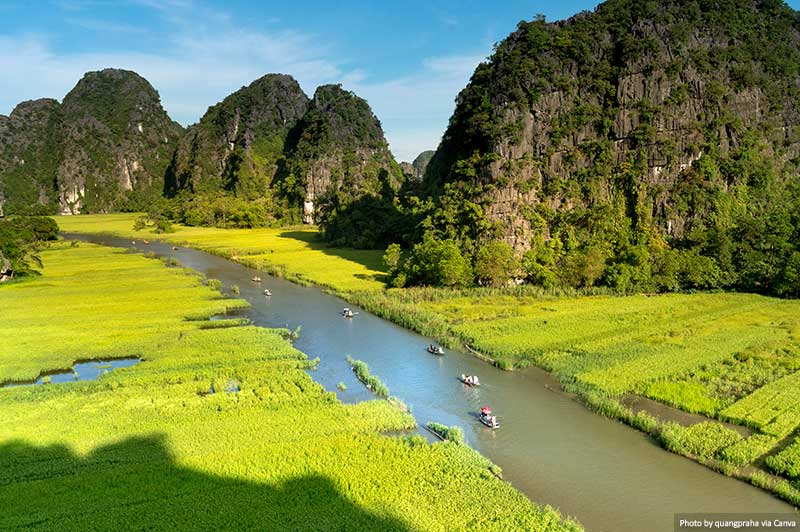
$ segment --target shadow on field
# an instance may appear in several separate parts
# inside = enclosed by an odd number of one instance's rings
[[[0,530],[264,530],[287,531],[408,531],[408,527],[399,521],[373,514],[348,502],[329,480],[321,476],[309,475],[274,485],[224,478],[196,471],[176,463],[162,436],[129,439],[100,449],[85,457],[78,456],[64,445],[37,447],[16,441],[0,447]],[[241,464],[242,469],[257,466]]]
[[[279,237],[301,241],[308,245],[311,249],[333,256],[358,263],[365,267],[373,270],[380,271],[384,268],[382,261],[383,251],[379,250],[368,250],[349,248],[343,248],[333,247],[322,239],[319,233],[315,233],[307,231],[284,231],[279,234]],[[372,280],[373,279],[385,283],[387,275],[383,274],[368,275],[360,274],[356,277]]]

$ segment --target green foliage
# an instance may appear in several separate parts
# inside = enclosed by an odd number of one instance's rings
[[[394,275],[400,267],[402,256],[401,248],[399,244],[393,243],[388,246],[383,256],[382,261],[387,270],[390,275]]]
[[[464,437],[463,430],[457,426],[448,427],[442,424],[434,422],[428,422],[426,426],[430,430],[446,440],[451,441],[457,444],[464,444]]]
[[[365,384],[368,389],[377,395],[385,399],[389,399],[389,391],[385,384],[377,377],[370,374],[368,365],[364,361],[354,359],[348,355],[347,357],[347,361],[351,366],[358,379]]]
[[[513,250],[506,242],[498,240],[493,240],[484,244],[479,247],[475,257],[475,276],[479,284],[499,287],[507,284],[515,272],[515,263]]]
[[[45,243],[56,240],[59,229],[56,223],[51,218],[35,216],[20,216],[9,219],[0,219],[0,273],[4,280],[17,276],[22,277],[38,273],[36,267],[41,267],[40,251]]]
[[[754,434],[749,437],[723,449],[720,454],[722,459],[737,466],[742,466],[753,463],[760,457],[767,453],[777,442],[775,437],[763,434]]]
[[[428,232],[422,241],[414,246],[411,250],[408,258],[404,261],[397,276],[402,275],[406,284],[413,285],[442,286],[467,286],[473,283],[472,269],[468,259],[464,257],[456,243],[450,240],[440,240]]]
[[[681,447],[687,452],[699,457],[708,458],[713,458],[724,448],[735,444],[743,438],[735,431],[725,427],[719,423],[711,422],[701,422],[693,425],[685,429],[682,434]]]
[[[766,462],[767,466],[773,471],[779,474],[794,478],[800,477],[800,438],[796,438],[790,445],[779,453],[775,455],[767,457]]]

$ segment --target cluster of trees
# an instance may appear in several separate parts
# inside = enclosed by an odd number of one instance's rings
[[[268,195],[251,199],[224,192],[209,193],[181,194],[173,198],[161,198],[149,206],[148,213],[148,223],[154,224],[172,222],[190,226],[202,226],[228,228],[247,228],[295,225],[302,222],[300,206],[290,205],[287,201]]]
[[[0,282],[9,280],[15,277],[31,275],[36,273],[36,267],[42,267],[38,253],[43,242],[57,240],[58,226],[51,218],[39,216],[19,216],[13,218],[0,220]]]

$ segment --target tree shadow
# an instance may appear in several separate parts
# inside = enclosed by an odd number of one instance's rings
[[[0,530],[210,530],[341,531],[375,530],[403,532],[411,529],[398,520],[374,514],[355,505],[344,497],[329,478],[311,474],[274,485],[222,477],[202,472],[177,464],[167,445],[165,436],[133,437],[115,444],[99,448],[85,457],[78,456],[64,445],[38,447],[17,441],[0,446]],[[259,467],[252,464],[241,464],[242,469]]]

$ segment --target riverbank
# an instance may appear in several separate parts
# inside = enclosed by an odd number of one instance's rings
[[[594,411],[626,423],[652,436],[665,448],[722,472],[767,488],[796,506],[800,504],[800,487],[794,478],[765,467],[763,458],[800,427],[800,416],[793,385],[800,369],[800,303],[754,295],[725,293],[618,296],[599,290],[587,292],[542,290],[534,287],[456,290],[419,288],[385,290],[381,284],[365,286],[354,261],[352,272],[336,281],[318,282],[343,298],[383,318],[454,347],[468,346],[471,353],[504,369],[517,369],[532,365],[544,368],[558,378],[563,389],[573,394]],[[220,248],[221,235],[229,234],[231,243],[243,238],[254,252],[273,245],[274,229],[243,235],[237,230],[181,228],[167,238],[251,265],[249,256],[230,256],[230,244]],[[347,251],[327,249],[323,259],[319,243],[302,251],[282,273],[287,279],[306,281],[325,269],[326,261],[341,261]],[[621,402],[622,398],[642,396],[715,422],[695,429],[674,423],[672,418],[633,411]],[[115,214],[106,228],[103,216],[64,217],[66,230],[106,231],[130,238],[134,216]],[[749,428],[731,435],[726,422]],[[329,262],[330,269],[346,269],[347,263]],[[793,464],[781,464],[781,471],[794,471]],[[708,440],[699,452],[696,444],[698,439]]]
[[[537,507],[506,483],[494,478],[487,460],[468,447],[445,442],[432,446],[419,437],[385,437],[380,433],[413,427],[413,418],[381,400],[344,405],[307,375],[308,360],[287,341],[288,331],[247,326],[203,328],[204,318],[243,303],[222,297],[193,274],[138,255],[81,243],[76,248],[64,243],[44,252],[44,276],[0,289],[0,324],[23,315],[15,324],[15,359],[26,348],[30,356],[19,369],[4,359],[3,379],[68,364],[58,339],[73,352],[100,353],[114,345],[113,356],[135,355],[143,360],[134,367],[116,369],[96,381],[0,389],[4,423],[0,429],[0,523],[0,529],[29,529],[106,530],[123,526],[153,530],[251,528],[269,523],[272,529],[378,530],[507,529],[580,530],[577,525],[563,521],[553,510]]]

